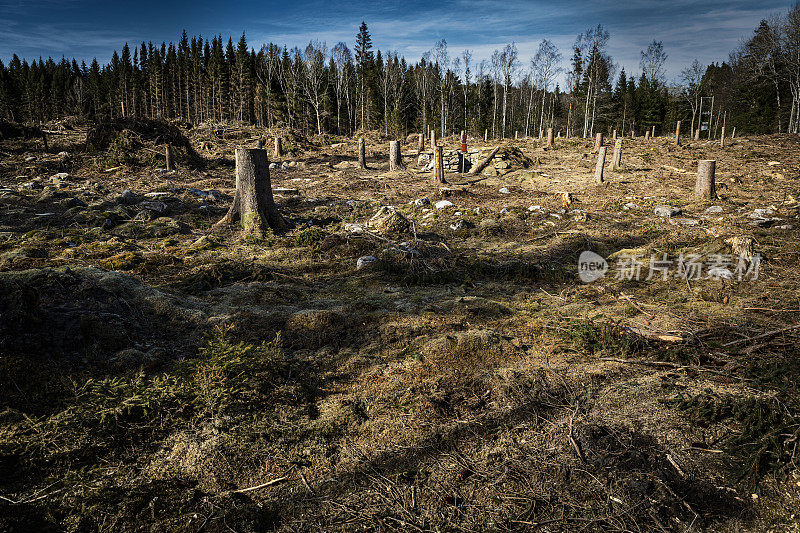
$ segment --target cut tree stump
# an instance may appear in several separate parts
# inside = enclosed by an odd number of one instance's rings
[[[402,170],[404,167],[402,160],[400,146],[400,142],[396,140],[389,142],[390,151],[389,162],[390,170]]]
[[[595,143],[593,148],[592,153],[598,153],[599,149],[603,146],[603,134],[601,133],[597,133]]]
[[[680,146],[680,134],[681,122],[682,121],[678,120],[676,126],[674,144],[675,148]]]
[[[723,148],[725,147],[725,137],[726,131],[725,126],[722,126],[721,130],[720,143],[720,147]]]
[[[425,145],[424,140],[424,134],[420,133],[418,137],[418,144],[417,151],[418,155],[422,153],[424,150]]]
[[[171,171],[175,170],[174,165],[172,147],[168,143],[165,147],[166,169],[167,171]]]
[[[599,150],[598,155],[597,163],[595,173],[595,180],[598,184],[605,182],[603,177],[605,161],[607,151],[607,147],[601,146]]]
[[[447,183],[444,177],[443,152],[443,146],[436,146],[434,150],[434,164],[433,168],[434,172],[434,183],[439,184],[445,184]]]
[[[358,165],[360,169],[367,169],[366,163],[365,154],[365,142],[363,138],[358,138]]]
[[[431,129],[430,132],[431,150],[434,154],[437,146],[436,141],[436,134],[435,129]]]
[[[698,163],[698,170],[696,183],[694,192],[695,196],[711,199],[716,198],[715,179],[715,160],[700,160]]]
[[[614,151],[612,159],[612,170],[619,170],[622,166],[621,162],[622,152],[622,139],[617,139],[615,143]]]
[[[553,148],[554,142],[553,128],[551,127],[547,129],[547,142],[546,147],[550,149]]]
[[[275,137],[274,144],[274,148],[273,157],[277,159],[283,156],[282,138],[280,137]]]
[[[255,149],[237,148],[235,152],[236,172],[236,188],[232,204],[227,214],[218,222],[216,226],[228,225],[240,219],[245,234],[262,238],[268,226],[274,230],[283,230],[286,226],[286,222],[278,211],[274,202],[269,171],[269,161],[266,151],[262,149]]]

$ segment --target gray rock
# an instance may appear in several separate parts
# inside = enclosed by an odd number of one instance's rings
[[[167,204],[157,200],[152,201],[145,201],[140,203],[139,206],[147,210],[152,211],[159,214],[164,214],[168,212],[169,208]]]
[[[421,207],[429,205],[430,205],[431,202],[427,196],[415,200],[414,199],[413,204],[418,207]]]
[[[279,167],[278,163],[274,162],[271,162],[269,166],[270,169],[277,169]]]
[[[360,270],[374,266],[374,265],[379,260],[373,256],[363,256],[358,258],[357,263],[357,270]]]
[[[707,208],[704,212],[708,214],[718,213],[722,213],[724,209],[720,206],[709,206],[711,207]]]
[[[455,204],[447,200],[441,200],[435,203],[435,208],[439,210],[445,209],[446,208],[451,207]]]
[[[654,212],[655,216],[666,217],[670,217],[679,215],[683,212],[681,209],[676,207],[666,205],[663,205],[655,207]]]
[[[762,209],[755,209],[749,216],[750,218],[759,219],[767,219],[771,218],[775,211],[771,208],[764,208]]]
[[[126,189],[122,193],[117,199],[117,202],[124,205],[133,205],[139,202],[139,196],[131,191]]]
[[[504,187],[500,189],[499,190],[498,192],[502,194],[510,194],[510,192],[508,188]]]

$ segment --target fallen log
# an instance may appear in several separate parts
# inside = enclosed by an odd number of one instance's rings
[[[500,146],[496,146],[490,153],[486,158],[477,164],[470,170],[469,174],[476,175],[483,171],[491,162],[495,155],[499,152]]]

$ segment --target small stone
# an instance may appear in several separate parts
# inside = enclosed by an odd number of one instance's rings
[[[723,212],[723,208],[720,206],[711,206],[704,211],[706,214],[719,213]]]
[[[147,210],[152,211],[159,214],[165,214],[169,209],[168,205],[163,202],[155,200],[156,201],[144,201],[138,205]]]
[[[665,205],[661,205],[654,208],[654,215],[662,217],[669,217],[676,216],[682,213],[681,209],[671,206]]]
[[[418,207],[427,206],[425,205],[430,205],[430,201],[428,197],[427,196],[415,200],[414,199],[413,204]]]
[[[269,169],[277,169],[279,167],[278,163],[274,162],[273,162],[269,164]]]
[[[762,209],[755,209],[749,216],[750,218],[763,219],[768,219],[774,214],[774,210],[771,208],[764,208]]]
[[[670,220],[670,223],[674,225],[693,226],[698,225],[699,221],[695,219],[685,218],[674,218]]]
[[[439,210],[446,209],[444,208],[452,207],[454,204],[448,200],[440,200],[434,204],[435,208]]]
[[[638,209],[641,207],[640,206],[634,203],[630,202],[625,204],[624,203],[623,208],[625,210]]]
[[[119,197],[118,196],[117,202],[124,205],[132,205],[138,203],[139,199],[138,195],[137,195],[130,190],[125,189]]]
[[[504,187],[500,189],[499,190],[498,192],[502,194],[510,194],[510,191],[505,187]]]
[[[357,270],[361,270],[370,267],[379,261],[376,257],[372,256],[363,256],[358,258],[357,263]]]

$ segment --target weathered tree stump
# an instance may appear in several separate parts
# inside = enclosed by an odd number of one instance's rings
[[[282,138],[280,137],[275,137],[274,144],[274,146],[273,157],[277,159],[278,158],[283,157],[284,154],[282,144]]]
[[[622,152],[622,139],[617,139],[615,143],[614,151],[612,159],[612,170],[619,170],[622,166],[621,162]]]
[[[651,137],[654,138],[655,138],[655,125],[653,125],[652,128]]]
[[[518,130],[515,130],[515,140],[518,140],[519,136],[518,135]]]
[[[679,148],[680,144],[680,134],[681,122],[679,119],[676,124],[676,128],[674,142],[674,146]]]
[[[697,141],[699,140],[701,129],[699,125],[698,126],[695,130],[694,135],[694,140]]]
[[[435,129],[431,129],[430,132],[431,149],[434,154],[437,146],[436,141],[436,134]]]
[[[389,142],[390,151],[389,160],[389,164],[390,170],[400,170],[404,168],[402,160],[400,146],[400,142],[396,140]]]
[[[433,174],[434,183],[439,184],[445,184],[447,183],[444,177],[443,152],[443,146],[436,146],[434,149],[434,159],[433,164],[434,176]]]
[[[171,171],[175,170],[173,156],[172,148],[170,144],[167,144],[165,147],[166,171]]]
[[[606,155],[607,151],[607,147],[601,146],[599,149],[597,163],[595,173],[595,179],[596,183],[603,183],[604,179],[603,175]]]
[[[418,142],[417,151],[418,155],[422,153],[424,150],[424,135],[425,134],[421,133],[418,136]]]
[[[715,170],[716,160],[700,160],[698,163],[698,170],[696,183],[694,192],[695,196],[711,199],[716,198],[715,179]]]
[[[358,165],[360,169],[367,169],[366,163],[365,152],[365,142],[363,138],[358,138]]]
[[[600,149],[603,145],[603,134],[601,133],[597,133],[595,143],[593,148],[592,153],[598,153]]]
[[[723,148],[724,148],[725,144],[725,136],[726,130],[725,132],[725,127],[724,125],[721,129],[720,143],[720,147]]]
[[[554,143],[554,139],[553,128],[551,127],[547,129],[547,142],[546,147],[550,149],[551,148],[553,148]]]
[[[216,226],[228,225],[240,219],[245,234],[262,237],[268,226],[276,231],[286,228],[286,222],[278,211],[274,202],[269,171],[269,161],[266,151],[262,149],[253,149],[237,148],[235,152],[236,172],[236,188],[232,204],[226,215],[218,222]]]
[[[645,139],[646,141],[649,140],[650,136],[650,130],[648,129],[645,133]]]

